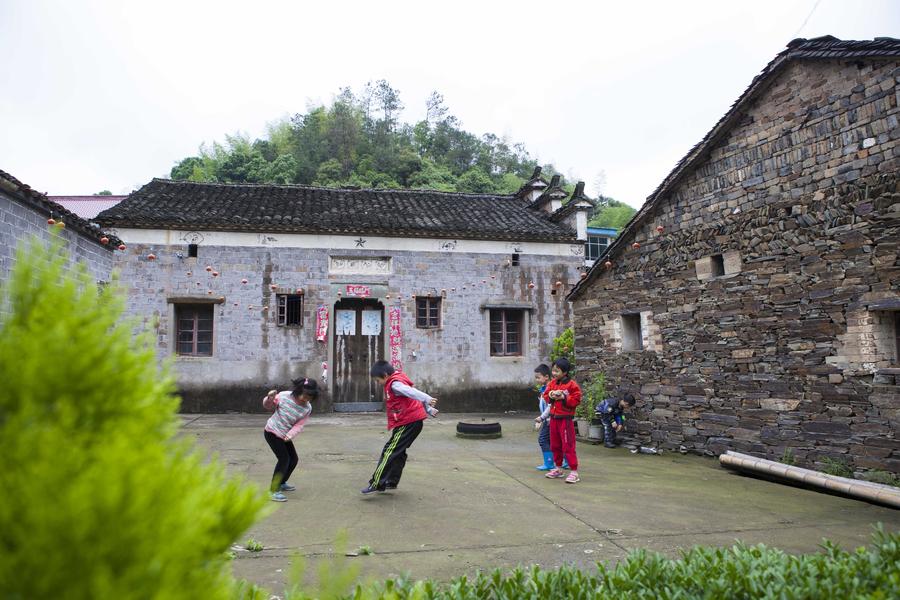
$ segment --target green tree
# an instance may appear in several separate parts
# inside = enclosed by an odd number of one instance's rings
[[[608,204],[598,206],[593,216],[589,222],[589,226],[594,227],[614,228],[620,231],[631,219],[637,211],[628,205],[613,199],[605,199]]]
[[[264,496],[240,481],[226,477],[221,462],[207,462],[187,438],[177,438],[177,405],[172,376],[157,367],[153,337],[134,334],[138,323],[121,321],[125,294],[113,284],[99,290],[84,265],[72,267],[58,240],[48,248],[37,241],[19,250],[14,268],[0,295],[0,487],[4,491],[0,511],[0,590],[8,598],[231,598],[234,586],[225,552],[258,517],[265,502]]]
[[[96,196],[110,196],[112,195],[111,191],[107,190],[103,190],[94,194]]]

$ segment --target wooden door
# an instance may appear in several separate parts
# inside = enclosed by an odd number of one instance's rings
[[[383,390],[370,378],[370,370],[374,362],[384,358],[383,347],[383,305],[376,300],[351,298],[339,300],[334,306],[334,388],[335,410],[342,411],[380,410],[383,399]]]

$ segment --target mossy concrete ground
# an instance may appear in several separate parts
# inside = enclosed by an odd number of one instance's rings
[[[337,533],[345,530],[349,552],[367,545],[374,553],[346,559],[360,567],[363,576],[378,579],[407,573],[414,578],[446,579],[480,570],[537,564],[550,569],[566,563],[591,569],[596,561],[620,559],[633,549],[646,548],[674,556],[681,549],[697,545],[730,546],[738,539],[750,544],[763,543],[792,553],[815,552],[824,537],[849,548],[869,544],[873,525],[880,522],[890,531],[900,530],[900,511],[859,501],[739,475],[720,467],[717,460],[693,456],[631,454],[626,450],[578,443],[580,484],[547,479],[534,468],[541,460],[532,420],[526,416],[442,415],[429,421],[412,448],[399,490],[363,497],[358,491],[366,485],[387,436],[384,415],[314,415],[295,443],[302,462],[290,481],[298,487],[286,503],[271,503],[274,512],[246,533],[264,545],[262,552],[237,551],[235,574],[276,591],[282,588],[294,554],[306,557],[307,571],[314,575],[317,563],[332,554]],[[195,436],[200,446],[218,454],[231,470],[264,487],[276,462],[263,437],[264,415],[184,415],[184,434]],[[460,439],[455,436],[456,422],[484,420],[502,422],[503,438],[491,440]]]

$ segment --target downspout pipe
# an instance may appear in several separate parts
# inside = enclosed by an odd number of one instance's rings
[[[813,470],[784,464],[731,451],[729,451],[719,456],[720,464],[726,468],[758,474],[781,480],[786,480],[814,487],[895,508],[900,508],[900,488],[821,473]]]

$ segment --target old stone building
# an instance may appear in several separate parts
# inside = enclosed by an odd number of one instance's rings
[[[187,411],[256,410],[262,391],[298,376],[325,377],[327,392],[316,410],[380,410],[381,390],[372,385],[368,374],[372,361],[383,358],[403,367],[420,387],[439,397],[444,410],[502,410],[534,404],[529,386],[534,366],[548,357],[553,338],[572,322],[566,295],[583,267],[587,217],[592,207],[580,185],[570,202],[556,179],[546,182],[537,171],[516,196],[445,193],[422,190],[366,190],[267,185],[210,184],[154,180],[97,218],[129,244],[117,263],[128,290],[128,307],[157,334],[159,357],[172,358]]]
[[[49,241],[54,234],[63,240],[72,260],[84,263],[98,281],[108,281],[113,266],[115,248],[121,243],[119,239],[104,233],[96,226],[59,205],[6,172],[0,171],[0,282],[6,281],[15,261],[18,247],[33,238]]]
[[[578,360],[584,370],[604,372],[612,384],[640,393],[640,404],[629,428],[642,442],[714,455],[730,448],[778,460],[793,456],[799,464],[816,465],[829,456],[858,469],[885,469],[900,473],[900,375],[898,355],[900,340],[900,193],[898,189],[900,41],[884,38],[868,41],[845,41],[825,37],[794,41],[770,62],[712,130],[682,159],[569,296],[573,302]]]

